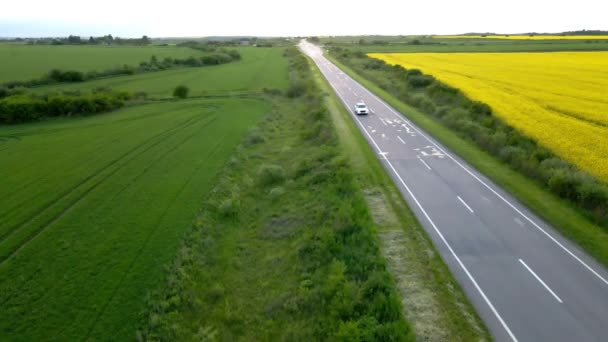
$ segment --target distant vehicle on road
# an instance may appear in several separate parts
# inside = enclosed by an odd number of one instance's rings
[[[369,114],[369,109],[365,103],[363,102],[359,102],[355,104],[354,113],[358,115],[365,115]]]

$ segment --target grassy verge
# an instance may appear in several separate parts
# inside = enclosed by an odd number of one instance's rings
[[[351,117],[316,67],[311,65],[316,80],[326,96],[326,102],[343,148],[353,167],[357,183],[362,189],[376,225],[382,252],[397,283],[406,316],[413,325],[417,340],[450,340],[455,341],[490,340],[488,332],[432,244],[426,233],[409,208],[393,182],[384,169],[374,152],[362,136]]]
[[[435,138],[503,188],[511,193],[521,202],[556,228],[564,235],[578,244],[601,263],[608,265],[608,235],[599,227],[591,222],[570,204],[545,190],[536,183],[510,168],[499,160],[481,150],[471,143],[464,140],[434,119],[403,103],[390,94],[360,75],[331,56],[326,56],[333,62],[355,79],[402,113]]]
[[[254,341],[261,340],[381,340],[390,341],[413,340],[412,329],[405,320],[395,287],[380,252],[374,229],[374,224],[364,197],[354,181],[351,166],[343,155],[330,119],[310,75],[307,61],[293,48],[288,54],[291,61],[289,98],[273,96],[274,109],[248,137],[226,166],[222,177],[203,207],[169,272],[169,283],[151,298],[149,309],[140,337],[147,340],[205,340],[209,339]]]

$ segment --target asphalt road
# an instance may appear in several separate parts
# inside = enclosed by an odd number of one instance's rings
[[[607,270],[507,193],[432,138],[402,115],[343,72],[323,56],[320,47],[302,41],[299,48],[312,58],[350,112],[354,120],[428,233],[443,258],[497,341],[608,341],[608,274]],[[360,116],[352,114],[355,103],[363,100],[373,113]]]

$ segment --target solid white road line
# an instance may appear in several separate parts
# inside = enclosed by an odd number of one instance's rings
[[[457,196],[457,197],[464,206],[472,213],[474,213],[474,212],[468,204],[459,196]]]
[[[406,143],[401,137],[397,136],[398,140],[400,140],[403,144],[407,144]]]
[[[417,157],[420,161],[428,170],[432,170],[431,168],[422,158],[418,157]]]
[[[536,278],[545,288],[559,303],[564,303],[547,284],[521,259],[519,259],[519,262]]]
[[[389,167],[409,194],[442,241],[446,246],[452,255],[474,286],[505,330],[510,337],[514,342],[518,341],[508,326],[503,319],[467,268],[461,260],[456,254],[453,249],[422,206],[389,160],[385,158],[385,161]],[[365,133],[379,153],[382,153],[381,149],[373,138],[363,125],[358,117],[351,113],[351,115],[360,128]],[[329,82],[328,82],[342,101],[344,105],[348,108],[348,104],[340,92]],[[325,76],[328,81],[329,81],[329,77]]]
[[[413,125],[410,126],[428,141],[435,145],[436,148],[450,158],[466,172],[494,194],[521,216],[539,230],[552,241],[594,275],[607,285],[608,285],[608,280],[603,277],[590,266],[581,259],[535,222],[520,210],[508,200],[501,195],[453,157],[440,147],[439,148],[438,143],[431,139],[420,131]],[[350,81],[356,84],[373,98],[382,104],[392,113],[397,117],[403,117],[385,102],[366,88],[362,86],[349,77]]]

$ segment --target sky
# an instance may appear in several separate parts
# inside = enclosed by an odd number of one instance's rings
[[[585,29],[597,29],[608,30],[608,0],[517,0],[502,1],[492,0],[393,0],[370,0],[366,1],[320,0],[291,1],[287,0],[217,0],[213,1],[197,0],[147,1],[131,0],[78,1],[74,0],[24,0],[12,1],[8,0],[0,6],[0,37],[17,37],[66,36],[72,34],[84,36],[109,34],[122,37],[160,37],[237,36],[241,35],[254,36],[369,35],[373,34],[386,35],[456,34],[471,32],[518,33],[537,32],[558,32]]]

